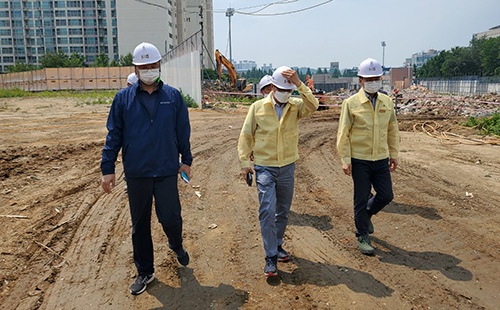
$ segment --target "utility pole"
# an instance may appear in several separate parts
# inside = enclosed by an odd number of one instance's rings
[[[386,44],[384,40],[383,42],[382,40],[381,45],[383,49],[382,67],[383,68],[385,68],[385,48]]]
[[[235,11],[234,8],[228,8],[226,12],[226,15],[229,19],[229,44],[230,60],[231,64],[233,62],[232,55],[232,51],[231,34],[231,18],[234,14]]]
[[[203,7],[201,4],[199,7],[200,11],[199,14],[200,20],[199,25],[200,23],[201,33],[201,55],[200,53],[201,61],[201,69],[205,68],[204,67],[204,54],[204,36],[203,17]]]

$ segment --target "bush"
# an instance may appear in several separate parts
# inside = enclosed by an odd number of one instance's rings
[[[180,92],[187,107],[197,108],[198,106],[196,102],[189,94],[184,94],[181,89]]]
[[[469,127],[473,127],[479,129],[483,134],[490,135],[500,135],[500,113],[495,113],[489,117],[477,118],[472,116],[462,125]]]

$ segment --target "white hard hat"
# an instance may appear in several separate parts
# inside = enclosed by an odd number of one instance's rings
[[[363,77],[376,77],[381,76],[383,75],[383,71],[382,67],[378,61],[372,58],[367,58],[360,63],[358,70],[358,76]]]
[[[286,66],[281,66],[274,71],[272,77],[272,84],[281,89],[290,90],[294,90],[296,87],[293,83],[289,82],[291,81],[282,76],[282,72],[287,70],[291,70],[291,68]]]
[[[155,63],[161,60],[161,55],[159,51],[154,45],[149,43],[143,42],[136,47],[133,52],[133,58],[132,63],[135,65],[142,65]]]
[[[272,81],[272,77],[269,75],[265,75],[260,81],[258,85],[258,89],[260,93],[262,89],[263,88],[268,85],[270,85]]]
[[[133,73],[130,73],[127,78],[127,83],[131,84],[135,84],[138,80],[138,78],[134,71]]]

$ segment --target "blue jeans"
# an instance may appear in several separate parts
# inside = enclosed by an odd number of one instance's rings
[[[154,273],[154,264],[153,245],[151,231],[152,202],[154,196],[155,202],[155,209],[157,217],[168,239],[169,247],[173,250],[179,250],[182,246],[182,225],[181,208],[177,185],[177,175],[173,176],[150,178],[126,178],[129,199],[129,203],[132,222],[132,237],[134,262],[138,271],[139,275],[144,275]]]
[[[277,255],[278,251],[278,245],[282,245],[284,235],[288,221],[288,217],[294,191],[294,182],[295,162],[286,166],[278,167],[255,166],[256,180],[259,196],[259,219],[264,247],[264,252],[267,257],[271,257]]]
[[[392,201],[394,196],[393,193],[391,177],[389,169],[389,160],[385,159],[376,161],[361,160],[352,158],[352,177],[354,185],[354,218],[357,231],[356,236],[367,234],[369,223],[371,216],[376,214]],[[376,193],[373,197],[369,199],[372,185]]]

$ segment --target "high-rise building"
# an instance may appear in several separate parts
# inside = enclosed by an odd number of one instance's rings
[[[0,0],[0,72],[6,72],[8,67],[19,63],[39,65],[43,55],[54,52],[61,52],[68,55],[75,53],[84,56],[86,64],[92,64],[100,54],[105,54],[112,60],[131,53],[138,44],[145,41],[156,45],[163,55],[180,43],[204,27],[204,42],[208,51],[213,52],[213,15],[212,0],[164,0],[165,4],[159,5],[149,1],[123,0],[99,0],[77,1],[63,0],[59,1],[29,0],[16,0],[4,1]],[[204,61],[211,68],[208,52],[204,51]]]
[[[433,49],[429,49],[426,53],[424,51],[416,53],[412,55],[412,58],[407,58],[405,61],[405,67],[414,67],[419,68],[428,61],[439,54],[439,51]]]
[[[486,39],[500,37],[500,24],[499,26],[493,27],[486,31],[475,34],[473,36],[474,39]]]

